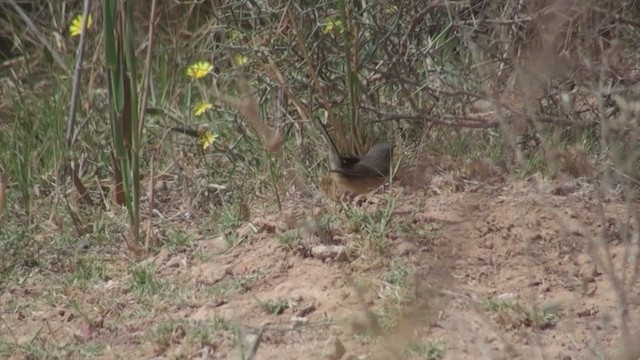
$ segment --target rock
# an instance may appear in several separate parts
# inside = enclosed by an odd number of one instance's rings
[[[347,258],[344,246],[336,245],[319,245],[315,246],[311,249],[311,253],[314,258],[321,260],[332,259],[338,261],[345,261]]]
[[[157,192],[168,191],[169,187],[167,182],[163,180],[160,180],[155,183],[154,191]]]
[[[251,235],[259,233],[259,231],[257,227],[253,224],[249,222],[240,226],[236,231],[237,236],[241,239],[243,239],[247,238]]]
[[[354,314],[351,320],[351,328],[354,333],[360,335],[377,335],[381,333],[381,328],[375,315],[371,312],[367,310],[363,310],[358,312]]]
[[[346,350],[344,346],[340,340],[336,336],[332,336],[327,339],[324,345],[323,350],[323,358],[331,360],[337,360],[341,359],[344,354],[345,354]]]
[[[229,243],[224,235],[220,235],[210,240],[202,241],[200,244],[202,250],[216,254],[224,252],[228,249],[230,245]]]
[[[304,317],[294,316],[292,316],[290,320],[291,323],[293,328],[296,328],[307,324],[308,322],[308,318]]]
[[[250,333],[244,336],[243,341],[244,348],[248,350],[253,348],[258,340],[260,335],[256,334]]]
[[[300,310],[296,315],[299,317],[305,317],[316,310],[316,306],[312,304],[312,305],[309,306]]]
[[[460,223],[465,220],[453,212],[432,211],[434,212],[419,213],[416,217],[418,219],[423,223],[430,222],[442,222],[446,223],[455,224]]]
[[[417,248],[416,248],[415,244],[412,243],[408,241],[403,241],[398,245],[397,249],[398,253],[402,256],[405,256],[410,255],[415,253]]]
[[[156,267],[160,267],[163,264],[169,259],[171,255],[169,251],[165,248],[162,248],[156,256],[152,257],[150,257],[140,262],[141,266],[148,266],[152,265]]]
[[[595,278],[602,274],[601,273],[598,269],[596,264],[586,264],[582,267],[581,271],[582,275],[582,280],[588,283],[590,283],[595,282]]]
[[[285,232],[296,227],[298,222],[298,220],[294,213],[286,213],[282,215],[281,214],[278,225],[278,230],[281,232]]]
[[[579,317],[592,317],[598,314],[599,313],[599,309],[595,305],[587,306],[589,305],[584,305],[584,306],[576,311],[576,315]]]
[[[219,265],[217,264],[205,263],[197,267],[193,268],[191,272],[191,277],[196,284],[213,285],[223,280],[228,276],[233,276],[232,271],[228,267]]]
[[[260,324],[260,328],[265,328],[271,325],[272,325],[272,321],[269,319],[267,319],[263,321]]]
[[[517,302],[519,299],[518,295],[514,293],[503,293],[496,298],[501,301],[506,301]]]
[[[182,265],[184,267],[186,267],[187,258],[183,255],[179,255],[181,256],[175,256],[168,260],[165,266],[167,268],[178,268]]]

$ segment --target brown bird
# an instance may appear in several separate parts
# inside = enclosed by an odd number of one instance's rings
[[[357,157],[351,156],[345,161],[343,156],[340,164],[334,164],[334,168],[330,170],[334,181],[339,188],[350,192],[354,195],[361,195],[372,191],[378,188],[385,182],[385,178],[389,175],[392,152],[392,147],[386,143],[377,143],[369,149],[367,153],[363,158],[356,161]]]
[[[380,187],[385,182],[385,177],[389,175],[392,152],[392,147],[386,143],[377,143],[371,147],[364,157],[360,157],[352,154],[340,154],[335,144],[323,123],[317,119],[328,146],[331,167],[330,171],[333,182],[338,190],[344,192],[349,192],[354,196],[364,194],[372,191]]]

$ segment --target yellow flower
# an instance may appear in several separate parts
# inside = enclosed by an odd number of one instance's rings
[[[230,30],[227,34],[229,40],[234,41],[242,37],[243,35],[240,31],[234,30]]]
[[[77,36],[81,34],[84,23],[83,19],[84,20],[82,15],[77,15],[72,21],[70,25],[69,30],[71,36]],[[88,19],[86,27],[87,28],[91,27],[92,23],[92,16],[88,14]]]
[[[343,23],[341,19],[330,18],[323,23],[323,33],[327,34],[328,33],[334,32],[343,33],[345,28]]]
[[[213,70],[213,68],[212,64],[206,61],[201,61],[193,64],[188,67],[187,71],[187,75],[196,79],[202,78],[203,77]]]
[[[239,54],[234,55],[233,61],[237,66],[241,66],[247,63],[248,59],[247,56],[243,55],[238,53]]]
[[[208,110],[213,108],[213,104],[207,101],[200,101],[195,104],[193,111],[195,116],[199,116],[203,114]]]
[[[383,13],[386,15],[394,15],[397,13],[398,9],[398,7],[394,5],[386,4],[384,5],[383,6]]]
[[[206,149],[214,143],[218,137],[218,135],[208,130],[206,130],[199,135],[198,140],[198,141],[200,145],[203,149]]]

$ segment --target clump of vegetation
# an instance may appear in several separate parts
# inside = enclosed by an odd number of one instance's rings
[[[498,300],[487,300],[483,305],[486,311],[492,313],[495,321],[507,329],[516,329],[522,326],[531,327],[538,329],[545,329],[555,325],[559,317],[557,309],[544,307],[528,306],[522,305],[517,299],[509,298]]]
[[[125,303],[172,295],[182,290],[162,278],[168,274],[187,277],[185,268],[205,238],[221,237],[225,250],[239,248],[249,233],[276,232],[268,226],[240,228],[258,213],[283,211],[292,204],[313,208],[331,184],[327,179],[326,148],[318,127],[319,122],[329,129],[340,152],[361,155],[379,140],[394,143],[394,182],[438,192],[488,189],[498,179],[574,179],[603,186],[596,201],[602,205],[609,190],[631,204],[640,178],[638,134],[638,45],[640,8],[637,1],[576,2],[446,1],[291,2],[282,0],[209,2],[141,2],[132,0],[70,1],[35,0],[27,3],[11,0],[0,2],[0,207],[0,290],[13,286],[33,290],[30,281],[60,286],[52,277],[65,278],[61,294],[70,299],[76,289],[118,289],[123,296],[134,293]],[[392,265],[382,280],[400,301],[379,311],[388,330],[395,326],[402,307],[416,296],[410,278],[410,263],[393,256],[396,229],[413,225],[394,220],[402,209],[393,191],[371,210],[368,203],[323,208],[324,215],[315,216],[330,236],[338,223],[348,224],[349,245],[359,257]],[[528,327],[542,330],[557,323],[556,312],[511,302],[489,300],[484,307],[506,328]],[[98,354],[105,348],[98,342],[79,348],[59,349],[60,340],[43,336],[23,345],[8,344],[10,338],[0,340],[0,355],[40,358]],[[205,273],[192,285],[223,302],[227,294],[249,292],[257,282],[254,277]],[[187,324],[170,324],[153,335],[163,352],[185,334]],[[619,280],[610,261],[597,262],[613,285],[621,307],[625,307],[626,275]],[[91,302],[96,318],[121,315],[121,305]],[[432,344],[412,347],[411,352],[425,358],[441,358],[444,346]],[[290,251],[301,234],[297,228],[271,238]],[[289,305],[278,299],[257,302],[264,313],[281,314]],[[164,252],[185,257],[164,268],[147,259]],[[440,231],[439,227],[411,233],[421,247]],[[218,329],[193,329],[200,344],[206,344]],[[622,337],[630,343],[629,328],[621,321]],[[98,331],[89,326],[78,338],[93,336]],[[178,299],[196,307],[189,293]],[[636,231],[630,220],[626,236]]]

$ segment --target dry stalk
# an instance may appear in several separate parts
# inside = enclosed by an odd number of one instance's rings
[[[253,97],[251,89],[241,71],[239,70],[238,84],[239,92],[242,98],[238,99],[224,94],[216,94],[214,97],[218,100],[234,108],[237,108],[244,119],[258,133],[267,149],[272,152],[278,152],[283,144],[283,139],[281,135],[269,127],[260,116],[257,103]]]
[[[7,193],[8,179],[7,175],[4,173],[0,173],[0,224],[1,226],[1,222],[2,216],[6,207],[6,199]]]
[[[150,170],[148,190],[148,218],[146,224],[146,233],[144,251],[148,252],[152,243],[152,224],[153,214],[155,203],[155,165],[155,156],[151,154],[150,165]]]

